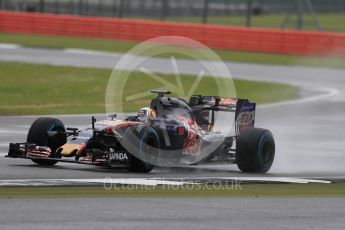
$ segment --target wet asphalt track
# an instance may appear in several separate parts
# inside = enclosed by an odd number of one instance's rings
[[[27,200],[0,200],[0,229],[94,229],[98,228],[105,229],[151,229],[155,228],[174,229],[275,229],[279,228],[290,229],[344,229],[344,199],[307,199],[303,198],[256,199],[238,198],[230,199],[144,199],[135,198],[131,199],[109,199]],[[301,101],[262,106],[257,109],[256,118],[256,126],[271,129],[275,136],[277,149],[275,162],[270,173],[264,176],[340,178],[345,178],[345,94],[345,70],[340,70],[227,63],[233,75],[239,78],[289,83],[301,87]],[[2,158],[0,162],[0,179],[83,178],[102,178],[107,177],[118,178],[133,177],[178,178],[211,177],[239,177],[243,176],[234,165],[209,166],[197,166],[173,169],[157,169],[149,174],[133,174],[120,169],[110,169],[61,163],[51,168],[40,167],[26,160]],[[0,51],[0,60],[89,67],[112,68],[120,56],[116,55],[88,53],[70,50],[58,50],[2,47]],[[0,117],[0,152],[2,156],[6,153],[8,142],[25,141],[27,130],[36,117]],[[146,67],[153,71],[172,72],[170,63],[163,59],[150,59]],[[89,116],[58,116],[68,126],[82,126],[90,122]],[[200,66],[195,62],[187,60],[178,60],[180,73],[197,74]]]
[[[26,200],[0,200],[0,229],[5,230],[19,229],[38,230],[71,229],[75,230],[90,229],[163,229],[167,230],[186,229],[208,229],[212,230],[217,229],[255,229],[259,230],[276,229],[307,229],[322,230],[327,229],[342,230],[345,224],[343,216],[345,209],[345,200],[340,198],[327,198],[323,199],[309,198],[283,198],[279,199],[273,198],[268,198],[216,199],[195,198],[175,199],[157,198],[153,199],[133,198],[110,198],[106,199],[70,199],[62,200],[48,199],[38,200],[34,199]]]

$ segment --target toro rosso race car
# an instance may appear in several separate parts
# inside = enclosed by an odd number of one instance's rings
[[[169,97],[169,91],[151,91],[157,95],[151,102],[150,106],[140,109],[137,115],[128,116],[123,119],[117,119],[116,114],[110,114],[108,120],[96,121],[93,116],[91,125],[83,129],[71,128],[65,128],[64,124],[58,119],[43,117],[37,119],[31,126],[28,133],[26,143],[10,143],[9,150],[7,157],[29,159],[40,165],[53,165],[59,162],[65,162],[103,166],[125,167],[132,172],[150,172],[156,165],[164,167],[203,164],[221,164],[228,163],[237,164],[238,168],[245,172],[253,172],[264,173],[268,171],[273,163],[275,152],[275,145],[272,133],[267,129],[254,128],[255,114],[255,103],[251,103],[247,99],[225,98],[214,96],[193,95],[188,102],[182,99]]]

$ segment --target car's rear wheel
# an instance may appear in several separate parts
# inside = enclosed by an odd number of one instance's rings
[[[126,138],[126,143],[124,147],[131,153],[129,157],[129,164],[128,171],[133,172],[149,173],[154,167],[153,161],[155,161],[159,155],[159,151],[160,145],[158,136],[156,132],[153,128],[149,127],[143,127],[139,134],[135,133],[134,129],[128,128],[123,137]]]
[[[274,139],[272,134],[269,130],[265,129],[255,128],[249,128],[244,130],[241,134],[237,139],[236,146],[236,162],[239,169],[244,172],[262,173],[266,173],[271,167],[274,159],[275,153],[275,144]]]
[[[40,146],[48,146],[51,150],[51,157],[60,157],[55,155],[56,150],[64,144],[66,143],[67,139],[65,127],[63,123],[58,119],[46,117],[41,117],[36,120],[31,126],[28,133],[27,138],[27,143],[33,143]],[[53,165],[58,162],[54,160],[40,159],[32,159],[32,161],[38,164],[43,165]],[[48,135],[48,131],[60,131],[61,133],[51,137]]]

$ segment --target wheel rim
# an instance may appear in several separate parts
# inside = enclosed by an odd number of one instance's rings
[[[159,160],[160,156],[160,152],[157,144],[154,137],[152,136],[147,136],[147,137],[145,140],[144,138],[143,153],[141,153],[146,155],[142,158],[148,160],[148,162],[153,163],[157,163]]]
[[[149,138],[145,141],[144,142],[144,153],[149,153],[150,155],[152,151],[153,152],[155,148],[156,148],[155,143],[153,138]]]
[[[50,157],[56,157],[56,151],[62,144],[66,142],[66,138],[64,137],[54,137],[59,139],[54,141],[53,139],[48,137],[48,134],[46,137],[46,146],[48,146],[50,147],[52,152],[51,153]],[[54,124],[47,130],[50,131],[60,131],[64,132],[65,130],[65,128],[63,126]]]

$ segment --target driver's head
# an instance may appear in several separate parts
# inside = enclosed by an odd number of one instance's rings
[[[147,107],[144,107],[139,110],[137,115],[138,119],[142,122],[147,122],[149,119],[154,118],[156,117],[156,113],[155,110],[151,109]]]

